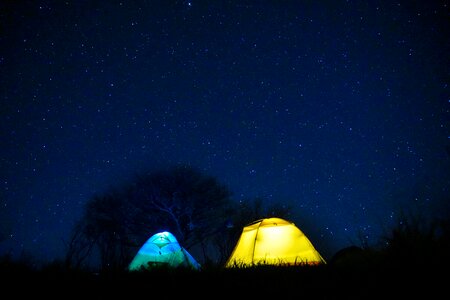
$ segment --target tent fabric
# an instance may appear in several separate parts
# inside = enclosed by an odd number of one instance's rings
[[[140,249],[129,265],[128,269],[131,271],[134,270],[139,270],[143,268],[149,268],[157,266],[180,267],[190,267],[194,269],[199,269],[200,265],[188,251],[182,247],[180,245],[174,235],[170,232],[164,231],[155,234],[148,239]]]
[[[243,228],[241,235],[231,255],[227,261],[224,267],[242,267],[260,265],[298,265],[305,264],[312,265],[326,263],[325,261],[306,236],[294,223],[280,218],[264,218],[249,224]]]

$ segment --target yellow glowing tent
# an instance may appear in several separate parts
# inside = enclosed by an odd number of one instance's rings
[[[280,218],[268,218],[258,220],[244,227],[240,237],[230,257],[224,267],[244,267],[262,265],[299,265],[306,264],[310,265],[326,263],[322,257],[302,231],[291,222]]]

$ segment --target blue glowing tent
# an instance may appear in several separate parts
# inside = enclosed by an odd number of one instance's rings
[[[187,250],[181,247],[174,235],[169,232],[166,231],[157,233],[150,237],[139,250],[135,257],[131,262],[128,268],[130,271],[146,269],[154,267],[186,267],[194,269],[199,269],[200,265]]]

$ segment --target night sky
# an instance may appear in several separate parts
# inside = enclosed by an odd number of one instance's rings
[[[292,219],[325,257],[363,238],[375,244],[385,228],[394,224],[401,211],[414,210],[432,219],[449,212],[450,176],[449,1],[83,1],[0,1],[0,225],[0,254],[31,253],[39,259],[50,260],[61,257],[72,226],[80,217],[85,203],[95,195],[125,183],[137,172],[178,164],[189,164],[215,177],[231,190],[236,202],[261,197],[268,203],[285,203],[292,207]]]

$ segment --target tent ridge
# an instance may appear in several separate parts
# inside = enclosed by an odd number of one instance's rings
[[[262,221],[265,219],[261,219],[257,221],[256,222],[260,221],[259,222],[259,224],[256,231],[255,237],[253,243],[252,260],[252,265],[254,262],[254,254],[256,246],[256,243],[260,227],[261,227]],[[253,224],[256,224],[255,221]]]

